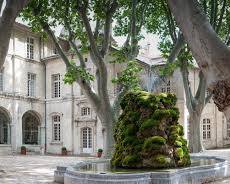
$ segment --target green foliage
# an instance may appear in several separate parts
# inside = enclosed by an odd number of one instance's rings
[[[157,95],[142,91],[133,91],[126,94],[123,98],[121,102],[122,109],[123,111],[119,118],[114,130],[115,146],[115,151],[111,161],[112,165],[117,167],[138,168],[146,167],[155,168],[160,168],[177,167],[190,165],[190,158],[187,146],[187,142],[183,137],[183,127],[178,123],[179,113],[178,109],[175,107],[176,101],[176,96],[172,94],[159,94]]]
[[[76,63],[72,62],[71,61],[71,66],[67,68],[67,71],[64,78],[64,82],[67,84],[71,84],[79,79],[79,77],[80,77],[88,82],[89,82],[94,80],[94,76],[89,73],[86,69],[81,67],[82,66],[77,66]]]
[[[112,80],[113,83],[116,83],[122,86],[126,89],[131,90],[136,90],[140,89],[140,87],[139,74],[142,69],[138,63],[134,61],[130,61],[127,63],[127,67],[123,70],[119,76],[113,79]]]

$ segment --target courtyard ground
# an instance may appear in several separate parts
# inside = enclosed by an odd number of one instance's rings
[[[0,156],[0,184],[54,184],[53,177],[54,171],[57,165],[71,165],[81,160],[92,159],[96,158],[76,157],[49,156],[28,155],[26,156],[16,155],[14,156]],[[230,162],[230,149],[221,149],[217,150],[208,150],[198,155],[203,155],[216,156],[221,157],[226,159]],[[215,182],[211,184],[230,184],[230,178],[226,178]]]
[[[53,179],[54,171],[57,165],[68,165],[76,163],[81,160],[89,159],[93,159],[94,158],[74,157],[52,156],[25,155],[27,156],[15,155],[17,156],[0,156],[0,184],[54,184]]]

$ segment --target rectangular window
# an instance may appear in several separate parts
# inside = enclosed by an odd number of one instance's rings
[[[3,91],[3,86],[4,88],[3,84],[4,86],[3,81],[3,70],[0,70],[0,91]]]
[[[161,89],[161,92],[164,93],[171,93],[171,82],[169,79],[168,82],[163,85]]]
[[[34,59],[34,39],[30,37],[27,37],[27,58],[30,59]]]
[[[35,87],[36,75],[31,73],[28,73],[27,89],[27,96],[34,97],[35,95]]]
[[[52,119],[53,121],[53,141],[60,141],[61,139],[61,133],[60,120],[60,116],[56,115],[55,116],[54,115]]]
[[[81,108],[81,116],[86,116],[90,115],[90,108],[86,107],[82,107],[84,108]]]
[[[60,74],[56,74],[52,75],[52,98],[55,98],[60,97]]]
[[[203,119],[203,126],[202,130],[203,134],[203,139],[210,139],[211,137],[211,124],[210,119]]]

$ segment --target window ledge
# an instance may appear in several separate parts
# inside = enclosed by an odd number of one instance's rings
[[[62,142],[57,142],[53,141],[49,144],[52,145],[62,145],[64,143]]]

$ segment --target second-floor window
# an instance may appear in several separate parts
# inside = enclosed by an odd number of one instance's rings
[[[161,92],[164,93],[171,93],[171,82],[169,79],[168,82],[165,84],[167,85],[165,85],[161,88]]]
[[[203,139],[210,139],[211,137],[211,124],[210,119],[206,118],[204,119],[203,120],[203,130],[202,128],[203,135]]]
[[[35,83],[36,79],[36,75],[31,73],[28,73],[28,77],[27,88],[27,96],[29,96],[34,97],[35,95],[35,86],[36,88]]]
[[[82,108],[81,109],[81,116],[89,116],[90,114],[90,108],[88,107],[84,107]]]
[[[3,81],[3,70],[0,70],[0,91],[3,91],[3,84],[4,86]]]
[[[60,74],[56,74],[52,75],[52,98],[55,98],[60,97]]]
[[[30,59],[34,59],[34,39],[30,37],[27,37],[27,58]]]

